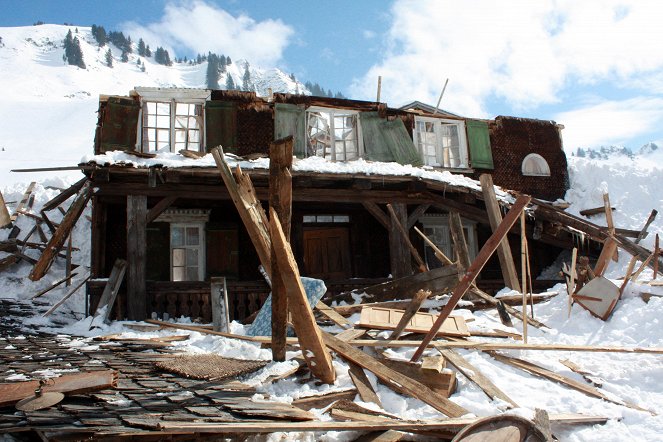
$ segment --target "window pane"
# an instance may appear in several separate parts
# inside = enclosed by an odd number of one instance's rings
[[[155,127],[156,125],[156,116],[151,114],[147,116],[147,126],[151,127]]]
[[[156,113],[159,115],[170,115],[170,103],[157,103],[156,109]]]
[[[179,248],[176,248],[172,249],[172,262],[174,267],[181,267],[186,265],[186,249]]]
[[[185,272],[186,268],[184,267],[176,267],[178,268],[173,268],[173,281],[182,281],[186,280],[185,277]]]
[[[337,215],[333,216],[333,221],[336,223],[348,223],[349,221],[349,216],[345,215]]]
[[[187,272],[187,280],[190,281],[197,281],[199,280],[198,267],[188,267],[186,268]]]
[[[303,218],[303,222],[306,223],[315,223],[316,221],[316,216],[312,215],[305,215]]]
[[[199,228],[197,227],[187,227],[186,230],[186,245],[193,246],[199,245]]]
[[[317,216],[317,222],[320,223],[330,223],[333,221],[333,217],[329,215],[319,215],[321,216]]]
[[[199,139],[200,131],[198,130],[189,130],[189,141],[192,143],[197,143],[201,140]]]
[[[156,127],[161,128],[169,128],[170,126],[170,117],[168,116],[157,116],[156,119]]]
[[[172,226],[171,229],[171,247],[176,247],[185,245],[184,244],[184,229],[185,228],[181,227]]]
[[[198,249],[192,249],[194,248],[190,249],[186,249],[186,264],[189,266],[193,265],[196,266],[199,264],[198,257]]]
[[[175,131],[175,142],[178,143],[182,143],[186,141],[186,131],[182,130],[179,130]]]

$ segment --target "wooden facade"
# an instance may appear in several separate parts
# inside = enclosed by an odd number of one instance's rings
[[[104,285],[93,278],[107,278],[117,258],[128,260],[128,271],[114,310],[116,317],[144,318],[153,315],[186,316],[211,321],[210,278],[221,276],[227,278],[231,319],[242,319],[259,309],[270,291],[259,269],[259,259],[220,175],[215,167],[135,167],[97,162],[80,165],[94,187],[92,219],[92,280],[88,285],[93,308]],[[330,294],[370,285],[389,278],[410,275],[417,269],[406,243],[391,223],[386,205],[391,203],[403,226],[426,228],[424,220],[456,211],[471,225],[472,244],[481,245],[492,233],[480,190],[412,176],[385,176],[294,171],[292,177],[291,245],[302,275],[324,279]],[[295,113],[312,106],[358,112],[360,121],[379,120],[363,132],[385,127],[384,143],[403,143],[403,133],[411,138],[417,114],[386,108],[385,104],[278,94],[269,102],[251,93],[212,91],[201,105],[202,112],[189,118],[201,118],[201,152],[222,144],[225,151],[244,157],[267,156],[270,142],[297,127],[279,117],[280,104]],[[150,124],[139,92],[127,97],[106,97],[101,101],[95,145],[97,155],[110,150],[140,151],[146,136],[144,125]],[[562,248],[571,246],[573,238],[554,229],[554,225],[536,225],[532,220],[527,226],[531,244],[532,274],[536,275],[556,258]],[[269,199],[269,169],[252,168],[243,171],[249,175],[266,212]],[[477,284],[488,289],[504,287],[496,257],[488,263]],[[393,161],[404,161],[407,156],[385,149],[379,150],[367,140],[364,154],[366,158],[393,155]],[[423,240],[413,231],[408,238],[422,256],[427,256]],[[510,235],[511,247],[520,247],[519,235]],[[477,170],[467,167],[461,172],[471,177]],[[495,161],[494,178],[498,173],[499,161]],[[295,140],[295,156],[301,156],[300,151]],[[410,159],[416,149],[411,140]]]

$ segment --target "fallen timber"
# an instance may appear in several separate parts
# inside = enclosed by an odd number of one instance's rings
[[[628,347],[606,346],[589,346],[565,344],[521,344],[517,343],[464,341],[431,341],[426,347],[441,349],[457,348],[464,349],[491,350],[528,350],[551,351],[581,351],[615,353],[654,354],[663,354],[663,347]],[[254,337],[218,332],[200,327],[177,324],[154,320],[146,320],[147,323],[178,329],[193,331],[235,339],[252,342],[269,346],[272,341],[270,337]],[[419,340],[387,340],[355,339],[346,342],[351,345],[356,346],[393,348],[410,347],[417,347],[423,343]],[[298,342],[296,338],[287,338],[287,345],[296,345]]]

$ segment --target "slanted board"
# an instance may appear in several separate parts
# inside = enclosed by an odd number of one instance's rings
[[[620,288],[602,276],[598,276],[585,285],[574,297],[576,302],[595,316],[599,317],[603,320],[607,320],[614,309],[620,294]]]
[[[302,409],[286,403],[278,402],[254,401],[244,398],[224,398],[218,401],[223,407],[234,413],[248,416],[261,417],[272,419],[282,419],[292,421],[309,421],[317,419],[315,415]]]
[[[402,317],[405,311],[401,310],[377,307],[367,307],[362,309],[360,319],[356,326],[360,327],[387,330],[394,330]],[[439,315],[421,312],[415,314],[404,329],[405,332],[428,333]],[[442,326],[438,332],[439,335],[469,337],[470,333],[463,317],[451,316],[444,321]]]

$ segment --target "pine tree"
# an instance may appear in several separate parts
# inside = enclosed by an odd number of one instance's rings
[[[110,48],[109,47],[105,55],[105,61],[107,66],[111,68],[113,67],[113,60],[112,53]]]
[[[95,39],[96,40],[99,47],[104,47],[107,42],[107,37],[106,32],[103,26],[97,26],[93,24],[92,27],[92,34]]]
[[[230,56],[227,56],[226,59],[226,65],[231,65],[232,63]]]
[[[251,77],[249,69],[249,64],[248,61],[245,65],[245,70],[243,75],[242,84],[242,90],[247,91],[251,91],[253,88],[251,82]]]
[[[70,65],[74,65],[84,69],[86,68],[83,58],[82,52],[78,38],[73,38],[71,30],[70,29],[65,38],[64,43],[64,48],[65,52],[63,58]]]
[[[171,66],[172,64],[168,51],[161,47],[160,48],[159,46],[155,52],[155,61],[160,64],[168,66]]]
[[[231,73],[227,73],[226,78],[226,82],[225,89],[228,90],[235,90],[236,88],[235,84],[231,75],[229,74]]]
[[[138,52],[139,56],[141,56],[145,57],[146,55],[146,47],[144,42],[142,38],[140,38],[138,44]]]
[[[219,58],[215,54],[209,53],[208,58],[208,63],[206,73],[206,83],[208,89],[221,89],[218,82],[219,74]]]
[[[121,60],[124,64],[125,63],[129,61],[128,54],[125,50],[123,50],[121,56]]]
[[[76,61],[75,65],[82,69],[86,69],[86,66],[84,62],[83,57],[82,51],[80,45],[80,44],[78,37],[74,38],[74,52]]]
[[[148,58],[152,56],[152,53],[149,47],[149,45],[147,45],[145,51],[145,57],[149,57]]]

